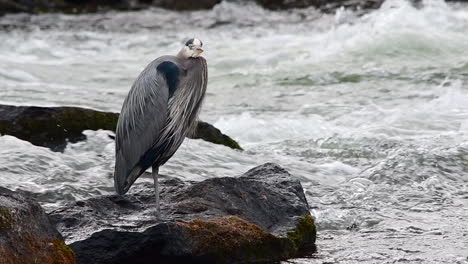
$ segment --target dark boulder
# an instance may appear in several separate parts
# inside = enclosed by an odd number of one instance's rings
[[[199,0],[195,1],[189,0],[16,0],[0,0],[0,14],[21,12],[32,13],[54,12],[73,13],[85,13],[112,10],[137,10],[155,6],[178,11],[210,9],[223,0]],[[303,8],[313,6],[325,12],[331,12],[342,6],[353,9],[371,9],[378,8],[384,0],[284,0],[254,0],[263,7],[276,10],[280,10],[294,8]]]
[[[0,134],[6,134],[14,136],[20,139],[28,141],[35,145],[47,147],[53,150],[60,151],[64,149],[68,141],[76,142],[87,138],[81,131],[88,130],[96,130],[101,129],[114,131],[115,129],[119,114],[102,112],[93,110],[74,107],[50,107],[22,106],[0,105]]]
[[[223,0],[195,0],[197,1],[189,0],[153,0],[153,4],[156,6],[168,9],[181,11],[184,10],[196,10],[209,9],[213,8],[216,4],[220,3]]]
[[[201,182],[186,182],[173,178],[162,178],[161,183],[161,210],[162,220],[157,220],[154,215],[154,196],[152,183],[135,184],[125,197],[111,195],[80,201],[51,212],[50,216],[77,255],[77,263],[131,263],[184,263],[244,263],[277,261],[293,257],[304,251],[312,252],[315,241],[315,226],[300,182],[292,178],[290,174],[278,165],[269,163],[255,168],[236,178],[229,177],[209,179]]]
[[[20,139],[28,141],[35,145],[47,147],[55,151],[62,151],[68,142],[76,142],[87,138],[82,132],[85,130],[97,130],[101,129],[106,130],[115,131],[116,126],[119,114],[115,113],[103,112],[89,109],[74,107],[49,107],[27,106],[0,105],[0,134],[6,134],[14,136]],[[227,146],[236,149],[241,149],[237,142],[222,133],[210,124],[200,121],[192,138],[202,139],[213,143]]]
[[[189,0],[0,0],[0,14],[21,12],[32,13],[55,12],[72,13],[85,13],[112,10],[136,10],[155,6],[175,10],[194,10],[209,9],[220,2],[222,0],[199,0],[195,1]]]
[[[178,11],[197,10],[210,9],[223,0],[199,0],[195,1],[191,0],[0,0],[0,15],[8,13],[16,13],[20,12],[31,13],[58,12],[75,14],[76,13],[86,13],[113,10],[138,10],[154,6]],[[384,0],[254,0],[260,5],[266,8],[276,10],[282,10],[294,8],[301,8],[314,7],[326,13],[335,12],[336,9],[343,7],[354,10],[363,10],[376,9],[380,7]],[[468,0],[446,0],[449,2],[467,2]],[[422,2],[419,0],[411,0],[411,2],[416,3]],[[246,1],[254,1],[252,0],[243,0]]]
[[[202,139],[209,142],[213,143],[227,146],[233,149],[237,149],[242,150],[242,149],[238,143],[234,140],[228,136],[224,134],[218,129],[212,125],[208,123],[201,121],[199,121],[197,125],[197,129],[193,135],[189,135],[189,138],[196,139]]]
[[[62,264],[75,263],[75,259],[73,251],[65,244],[62,237],[50,222],[48,217],[38,203],[22,195],[0,187],[0,263],[5,264],[30,263],[51,263]]]
[[[280,10],[294,8],[304,8],[313,6],[322,11],[327,13],[334,12],[338,8],[342,7],[348,8],[353,10],[372,9],[376,9],[380,7],[384,0],[256,0],[257,3],[266,8],[276,10]]]

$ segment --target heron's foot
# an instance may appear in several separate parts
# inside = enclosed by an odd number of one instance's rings
[[[161,220],[161,216],[160,212],[161,211],[155,210],[155,216],[156,220]]]
[[[161,212],[159,208],[155,208],[153,209],[154,211],[152,213],[154,217],[157,221],[164,221],[163,216],[162,218]]]

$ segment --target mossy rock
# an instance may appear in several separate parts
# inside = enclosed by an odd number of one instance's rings
[[[309,255],[314,252],[316,230],[314,221],[300,182],[277,164],[267,163],[250,170],[239,177],[228,177],[212,178],[199,182],[185,181],[167,176],[160,179],[161,201],[161,221],[151,218],[154,214],[154,185],[149,182],[136,183],[125,197],[113,195],[96,197],[65,206],[51,212],[50,216],[77,255],[78,263],[106,264],[111,263],[130,263],[151,264],[156,260],[162,263],[271,263],[295,257]]]
[[[293,242],[296,248],[297,252],[315,251],[316,231],[316,227],[314,219],[311,215],[305,215],[301,217],[301,218],[294,231],[287,232],[287,237]]]
[[[312,215],[304,215],[300,220],[294,231],[289,231],[286,237],[276,236],[264,230],[258,226],[236,216],[227,216],[211,220],[193,220],[187,223],[179,224],[186,228],[192,241],[193,256],[200,258],[200,261],[210,263],[270,263],[301,256],[305,253],[310,254],[315,251],[316,227]]]
[[[76,142],[87,138],[81,131],[102,129],[109,130],[115,130],[116,125],[118,118],[118,114],[102,112],[93,110],[74,107],[50,107],[20,106],[0,105],[0,134],[5,134],[12,135],[20,139],[28,141],[35,145],[47,147],[57,151],[63,150],[68,142]]]
[[[120,231],[108,229],[95,233],[85,242],[72,243],[71,246],[76,250],[78,263],[93,263],[97,264],[112,263],[138,263],[142,264],[159,263],[185,263],[189,264],[200,263],[208,264],[213,263],[220,264],[243,263],[279,263],[280,261],[313,253],[315,236],[311,240],[291,238],[287,236],[277,236],[248,221],[237,216],[229,215],[223,217],[208,219],[196,219],[186,222],[169,221],[157,224],[140,233],[130,231]],[[304,225],[299,224],[295,231],[297,236],[303,238],[315,232],[315,225],[308,223]],[[301,250],[306,248],[310,251]]]
[[[294,243],[288,238],[274,236],[259,227],[236,216],[228,216],[210,220],[193,220],[187,223],[179,223],[189,234],[192,246],[192,256],[201,262],[212,263],[269,263],[286,259],[295,255],[296,251]]]
[[[3,264],[22,264],[39,263],[62,264],[70,264],[75,263],[75,257],[74,253],[64,242],[62,237],[50,222],[48,217],[38,203],[24,196],[1,187],[0,190],[0,262]]]
[[[198,121],[197,128],[194,134],[190,136],[189,137],[193,139],[202,139],[209,142],[216,144],[224,145],[233,149],[235,149],[242,150],[242,149],[238,143],[234,140],[228,136],[224,134],[218,129],[212,125],[208,123],[202,121]]]
[[[14,136],[20,139],[28,141],[35,145],[47,147],[55,151],[63,151],[68,142],[78,142],[87,138],[82,132],[85,130],[97,130],[101,129],[106,130],[115,131],[119,115],[118,113],[104,112],[95,110],[76,107],[47,107],[25,106],[0,105],[0,134],[6,134]],[[217,144],[221,144],[236,149],[241,149],[238,143],[229,137],[221,133],[218,129],[207,123],[203,122],[199,122],[196,130],[192,138],[200,139]]]
[[[12,213],[10,209],[5,207],[0,207],[0,232],[4,232],[12,228],[14,224],[14,219],[12,215]]]

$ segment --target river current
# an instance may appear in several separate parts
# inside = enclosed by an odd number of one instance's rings
[[[318,252],[311,257],[292,261],[302,263],[468,263],[468,4],[448,4],[439,0],[424,0],[416,6],[401,0],[387,0],[380,9],[364,14],[341,9],[334,14],[323,14],[311,8],[279,12],[269,11],[253,4],[223,3],[211,10],[179,13],[160,9],[74,16],[58,14],[32,15],[9,15],[0,18],[0,103],[22,105],[71,105],[118,112],[135,77],[152,60],[161,55],[177,53],[185,39],[198,36],[203,42],[209,69],[208,89],[200,119],[210,122],[238,141],[245,150],[241,152],[199,140],[186,140],[174,157],[161,170],[162,174],[193,180],[239,175],[253,167],[268,162],[278,163],[301,181],[318,226]],[[34,192],[47,210],[70,201],[113,193],[114,142],[108,137],[111,131],[86,131],[88,140],[68,145],[64,153],[54,152],[7,135],[0,136],[0,186]]]

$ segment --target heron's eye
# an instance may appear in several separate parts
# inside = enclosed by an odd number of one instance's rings
[[[192,49],[196,46],[194,44],[190,44],[187,46],[191,49]]]

